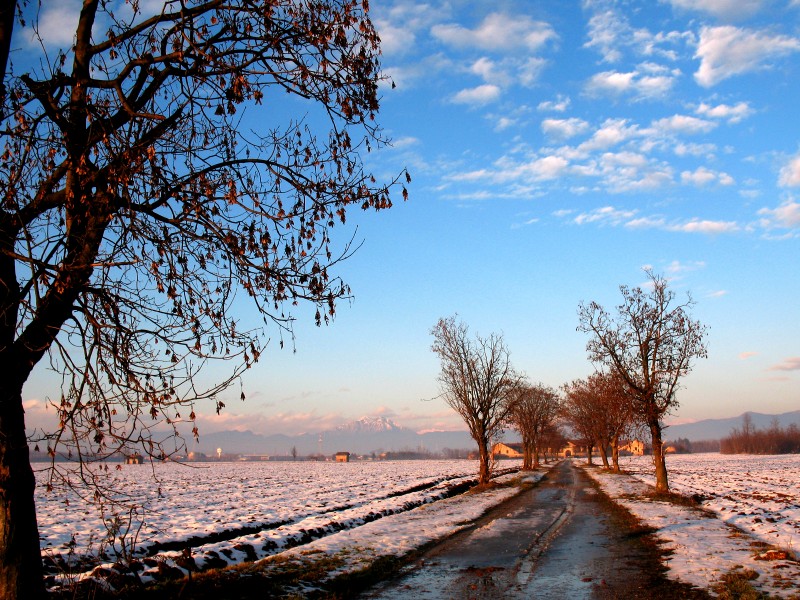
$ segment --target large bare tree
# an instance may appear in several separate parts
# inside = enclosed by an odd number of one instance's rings
[[[479,484],[488,483],[491,477],[490,446],[502,431],[511,407],[514,392],[521,378],[514,370],[502,335],[492,334],[485,338],[478,335],[471,337],[467,325],[454,316],[440,319],[431,332],[434,337],[432,349],[440,358],[441,366],[439,381],[444,399],[463,419],[478,447],[479,461]]]
[[[81,460],[131,447],[159,456],[170,451],[151,428],[194,420],[195,400],[210,399],[221,409],[219,394],[258,358],[270,336],[291,337],[291,307],[304,302],[316,307],[317,325],[333,317],[336,301],[350,292],[330,267],[350,253],[349,238],[334,244],[330,232],[350,207],[379,210],[391,206],[389,190],[398,180],[379,183],[363,166],[361,155],[384,142],[375,120],[379,105],[379,38],[369,18],[367,0],[165,0],[152,15],[141,12],[154,2],[87,0],[77,3],[74,21],[61,24],[74,32],[72,45],[59,49],[37,35],[38,11],[50,4],[10,0],[0,10],[0,65],[3,74],[0,185],[0,598],[35,598],[43,592],[31,466],[22,403],[23,385],[44,357],[63,378],[61,392],[52,399],[60,421],[58,429],[40,436],[42,448]],[[209,359],[233,359],[229,378],[204,387],[195,374]],[[263,323],[244,322],[236,317],[247,299]],[[22,27],[11,41],[16,14]]]
[[[529,470],[539,468],[540,464],[540,454],[544,448],[544,438],[547,431],[554,425],[560,409],[560,399],[558,393],[550,387],[540,383],[536,384],[521,383],[513,393],[509,421],[514,428],[521,434],[523,446],[523,470]]]
[[[663,449],[663,418],[678,407],[677,393],[682,378],[692,371],[694,359],[707,357],[706,327],[689,315],[694,302],[689,294],[684,302],[676,302],[676,295],[664,277],[645,270],[649,281],[645,288],[620,286],[623,301],[613,314],[595,302],[579,305],[579,330],[591,335],[586,347],[590,360],[605,366],[623,379],[638,411],[651,434],[655,465],[656,491],[669,492],[668,477]]]

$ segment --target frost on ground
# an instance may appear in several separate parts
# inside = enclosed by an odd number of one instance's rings
[[[109,472],[105,484],[125,492],[115,513],[121,518],[121,528],[111,540],[106,533],[115,510],[107,509],[104,519],[92,503],[71,492],[43,494],[38,498],[42,541],[53,584],[82,579],[90,575],[90,567],[106,562],[93,572],[110,580],[118,577],[110,562],[127,557],[142,582],[185,576],[191,571],[217,568],[279,556],[282,561],[315,554],[337,555],[339,566],[335,573],[360,569],[382,556],[399,556],[460,529],[489,508],[519,491],[514,487],[500,487],[478,494],[458,495],[475,484],[475,461],[393,461],[389,462],[317,463],[211,463],[200,469],[174,464],[155,465],[156,480],[147,467],[125,466],[122,470]],[[502,470],[517,471],[517,461],[503,461]],[[127,525],[131,507],[142,524]],[[516,477],[511,471],[498,480]],[[525,477],[539,479],[542,471]]]
[[[669,456],[668,465],[673,492],[709,499],[723,497],[725,509],[717,519],[714,509],[724,505],[702,502],[705,510],[656,499],[650,481],[654,481],[651,457],[636,457],[626,460],[621,466],[633,473],[618,475],[590,468],[585,469],[600,485],[606,494],[625,507],[647,526],[654,529],[656,537],[663,541],[668,554],[665,560],[671,577],[704,589],[712,588],[728,572],[750,570],[759,574],[751,585],[775,597],[797,597],[800,592],[800,564],[792,559],[790,553],[768,548],[766,542],[754,538],[751,530],[746,532],[726,522],[726,515],[733,511],[761,515],[762,523],[767,517],[784,522],[784,531],[796,530],[797,522],[785,517],[786,506],[764,501],[771,489],[757,487],[774,478],[789,477],[789,485],[797,485],[796,471],[798,459],[781,461],[782,457],[764,457],[730,461],[718,454]],[[782,467],[783,475],[774,475],[774,471],[758,472],[758,467],[776,463],[768,459],[775,459]],[[770,539],[770,544],[794,538],[777,536]],[[799,501],[796,494],[792,502]]]

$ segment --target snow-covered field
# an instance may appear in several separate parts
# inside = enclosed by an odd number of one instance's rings
[[[222,566],[262,558],[377,521],[387,521],[418,506],[433,503],[475,484],[477,461],[401,461],[340,463],[316,462],[210,463],[189,466],[171,463],[153,465],[125,465],[102,475],[102,485],[124,492],[117,496],[118,505],[105,507],[105,513],[73,491],[61,489],[47,494],[40,485],[37,503],[42,549],[55,560],[51,567],[52,573],[76,568],[65,564],[86,560],[96,563],[113,561],[127,553],[140,558],[158,552],[160,556],[177,557],[183,547],[191,546],[194,563],[199,568]],[[503,469],[519,466],[515,461],[503,461]],[[456,521],[447,521],[449,528],[466,518],[461,514]],[[113,528],[117,516],[115,536],[108,537],[109,527]],[[428,530],[445,534],[433,523]]]
[[[706,511],[653,498],[654,470],[651,457],[632,457],[621,460],[621,467],[631,474],[616,475],[593,469],[586,469],[608,495],[624,506],[654,531],[670,552],[665,561],[671,577],[702,588],[710,588],[728,573],[747,570],[758,574],[752,585],[774,597],[797,598],[800,594],[800,564],[790,557],[798,551],[800,488],[800,456],[727,456],[718,454],[670,455],[667,460],[671,489],[684,495],[702,497],[702,506]],[[764,542],[791,552],[769,549]]]
[[[745,531],[763,541],[800,554],[800,455],[755,456],[751,455],[725,455],[714,453],[700,454],[670,455],[666,458],[671,490],[701,500],[703,507],[713,511],[720,519]],[[626,457],[621,460],[621,468],[645,482],[655,485],[652,457]]]

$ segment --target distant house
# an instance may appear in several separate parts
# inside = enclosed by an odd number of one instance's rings
[[[350,461],[350,455],[352,455],[348,452],[337,452],[335,455],[335,461],[338,462],[345,462],[345,463]]]
[[[566,442],[566,444],[559,449],[558,456],[563,458],[582,457],[586,457],[588,452],[587,445],[583,442],[570,440]]]
[[[640,456],[644,455],[645,449],[645,445],[643,441],[635,439],[623,444],[620,444],[619,448],[619,452],[623,454],[628,453],[636,456]]]
[[[505,443],[501,442],[495,444],[492,448],[492,455],[498,458],[523,458],[524,455],[523,450],[523,443]]]
[[[143,456],[137,452],[133,454],[126,456],[125,464],[143,464]]]

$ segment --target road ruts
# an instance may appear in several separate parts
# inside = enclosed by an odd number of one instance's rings
[[[474,526],[455,535],[431,549],[394,579],[386,581],[362,594],[362,598],[389,600],[492,599],[534,598],[568,600],[595,598],[615,598],[636,599],[707,598],[706,593],[666,580],[659,562],[658,550],[652,542],[644,542],[641,532],[631,531],[611,506],[598,493],[586,475],[569,461],[564,461],[551,470],[538,485],[497,508],[476,522]]]

